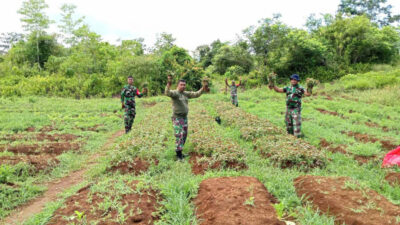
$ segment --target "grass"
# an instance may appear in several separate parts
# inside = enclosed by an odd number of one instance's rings
[[[400,143],[399,129],[400,108],[397,104],[397,93],[392,94],[396,87],[367,90],[344,88],[342,82],[333,87],[328,85],[314,89],[315,96],[304,98],[302,116],[304,137],[299,140],[286,136],[283,119],[285,108],[285,96],[271,91],[265,87],[244,92],[239,92],[239,109],[230,107],[229,95],[211,94],[190,102],[189,132],[188,141],[184,148],[184,153],[195,152],[205,155],[211,164],[216,161],[238,160],[248,167],[244,170],[236,170],[225,167],[207,170],[203,175],[194,175],[187,159],[181,162],[175,160],[173,128],[170,119],[171,111],[170,100],[164,96],[139,100],[137,117],[132,132],[117,139],[114,145],[104,151],[104,156],[99,159],[99,164],[91,169],[84,184],[80,184],[64,192],[59,200],[48,204],[42,212],[29,220],[24,224],[46,224],[58,208],[63,207],[65,200],[83,186],[91,184],[91,193],[101,193],[105,199],[102,204],[94,206],[93,210],[117,209],[119,222],[123,223],[128,215],[123,212],[125,206],[120,204],[119,200],[122,195],[133,191],[143,193],[150,188],[158,191],[161,196],[156,214],[160,217],[156,224],[200,224],[196,214],[196,208],[192,201],[196,197],[201,181],[209,178],[227,176],[252,176],[261,181],[270,193],[280,201],[274,205],[279,218],[294,220],[298,224],[322,224],[333,225],[335,218],[321,213],[303,198],[297,196],[292,180],[304,174],[339,177],[343,176],[351,178],[351,182],[346,183],[346,188],[357,189],[361,187],[373,189],[395,204],[400,204],[400,186],[390,186],[384,179],[387,172],[392,171],[400,172],[400,168],[384,169],[380,168],[380,159],[387,151],[380,142],[362,142],[344,133],[350,131],[368,135],[377,139]],[[23,202],[42,193],[40,182],[64,176],[68,172],[82,167],[87,155],[97,152],[109,135],[117,129],[121,129],[122,119],[118,117],[122,112],[113,112],[119,108],[118,100],[110,99],[74,100],[70,99],[32,97],[0,99],[0,121],[6,125],[0,129],[1,135],[16,134],[26,134],[25,129],[29,127],[39,128],[51,125],[57,128],[53,133],[70,133],[82,136],[86,143],[79,152],[67,152],[57,157],[61,162],[48,173],[31,174],[27,173],[23,176],[9,175],[15,169],[26,171],[21,164],[12,166],[13,169],[4,169],[2,178],[21,185],[21,191],[26,197]],[[137,175],[130,173],[126,174],[110,171],[111,167],[119,163],[133,161],[136,157],[151,162],[148,170]],[[333,146],[342,145],[350,154],[333,153],[320,146],[320,142],[323,137]],[[296,166],[282,169],[282,162],[288,158],[300,165],[304,162],[308,165],[315,159],[323,161],[323,166]],[[377,159],[361,164],[352,156],[373,156]],[[288,154],[287,146],[297,147],[296,153],[306,150],[303,157]],[[139,181],[137,189],[132,191],[123,184],[127,181]],[[360,211],[377,206],[369,203],[353,210]],[[97,124],[104,124],[98,132],[86,131]],[[252,208],[255,201],[251,197],[242,203]],[[321,109],[338,113],[338,116],[322,113],[316,109]],[[223,124],[219,125],[213,119],[220,115]],[[14,155],[9,152],[1,152],[0,157]],[[3,218],[11,209],[3,209]],[[262,150],[271,155],[266,158]],[[19,108],[21,104],[26,105],[24,109]],[[36,140],[25,140],[28,144]],[[136,209],[134,213],[141,213]]]

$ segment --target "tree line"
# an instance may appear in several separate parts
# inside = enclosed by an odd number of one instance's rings
[[[144,39],[120,40],[118,44],[111,44],[105,41],[86,24],[84,17],[78,17],[75,12],[76,6],[65,3],[60,9],[62,18],[57,23],[59,29],[57,33],[48,33],[49,24],[56,23],[48,18],[44,10],[49,7],[44,0],[25,0],[18,12],[21,16],[24,34],[14,33],[2,34],[0,38],[0,96],[44,95],[82,98],[94,96],[106,97],[118,94],[128,75],[135,77],[135,83],[139,88],[147,87],[151,96],[161,94],[166,84],[166,74],[172,74],[175,80],[186,79],[190,89],[200,88],[202,78],[206,76],[215,78],[222,77],[233,79],[243,76],[247,86],[258,86],[267,83],[267,73],[276,72],[279,79],[285,79],[289,74],[298,73],[305,77],[310,77],[325,81],[336,79],[346,74],[367,71],[375,64],[395,64],[399,62],[400,40],[400,15],[392,15],[392,6],[384,0],[342,0],[335,15],[328,14],[320,15],[310,15],[305,24],[306,29],[293,28],[282,22],[279,14],[260,20],[258,24],[244,29],[235,42],[228,43],[216,40],[208,45],[198,46],[191,56],[187,50],[176,45],[172,34],[164,33],[158,34],[156,42],[152,47],[145,46]]]

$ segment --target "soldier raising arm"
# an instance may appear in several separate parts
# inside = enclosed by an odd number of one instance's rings
[[[135,96],[136,96],[140,98],[147,92],[140,93],[138,89],[134,86],[133,85],[133,77],[129,76],[127,79],[128,84],[124,86],[122,90],[121,91],[121,100],[122,108],[125,110],[124,115],[124,120],[125,132],[127,133],[130,131],[134,121],[136,113],[136,107]]]
[[[184,158],[182,151],[187,138],[188,130],[188,120],[187,116],[189,111],[188,103],[188,99],[200,97],[202,95],[203,91],[206,87],[204,85],[201,89],[196,92],[185,91],[186,87],[186,80],[179,80],[178,85],[176,90],[171,90],[172,78],[171,76],[168,76],[168,80],[167,85],[165,89],[165,95],[171,98],[172,102],[173,112],[172,117],[172,121],[174,130],[174,134],[176,138],[176,154],[178,159],[181,160]]]
[[[311,88],[310,92],[299,85],[300,78],[298,74],[293,74],[290,78],[290,85],[283,88],[279,88],[274,85],[273,87],[270,87],[270,89],[274,89],[277,92],[282,93],[286,93],[287,98],[286,99],[286,108],[285,121],[287,132],[297,137],[301,137],[301,114],[302,104],[301,100],[303,95],[310,96]]]

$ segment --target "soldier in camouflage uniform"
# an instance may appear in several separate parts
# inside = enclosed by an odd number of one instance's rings
[[[135,118],[136,113],[135,106],[136,108],[135,100],[135,96],[141,98],[145,92],[142,95],[139,91],[134,85],[133,87],[133,78],[134,77],[130,76],[127,78],[128,84],[124,86],[121,92],[121,99],[122,107],[125,111],[124,116],[124,120],[125,132],[127,133],[130,131]]]
[[[232,81],[231,85],[228,84],[228,80],[226,78],[225,81],[226,86],[230,88],[231,90],[231,100],[232,104],[236,106],[237,107],[238,107],[238,103],[237,90],[238,88],[241,84],[241,80],[239,81],[239,85],[238,83],[236,86],[235,81]]]
[[[272,89],[272,88],[277,92],[282,93],[286,93],[287,98],[286,99],[286,105],[287,107],[285,117],[285,122],[288,133],[293,135],[297,137],[301,137],[301,100],[303,95],[310,96],[311,94],[311,90],[306,90],[301,86],[297,83],[301,80],[298,74],[293,74],[290,78],[291,85],[283,88],[279,88],[275,86],[269,88]]]
[[[176,149],[176,154],[178,159],[181,160],[184,158],[182,151],[187,138],[188,130],[188,121],[187,117],[189,109],[188,106],[188,99],[200,97],[205,87],[204,85],[199,91],[193,92],[185,91],[186,85],[186,80],[179,80],[177,90],[170,90],[171,85],[172,81],[172,77],[168,75],[168,80],[167,85],[165,89],[165,95],[171,98],[172,100],[173,111],[172,120],[174,130],[174,134],[176,138],[176,143],[175,141]]]

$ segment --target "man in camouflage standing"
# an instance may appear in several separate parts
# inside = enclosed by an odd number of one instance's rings
[[[231,100],[232,104],[236,106],[237,107],[238,107],[238,103],[237,90],[238,88],[241,84],[241,80],[239,81],[239,85],[238,83],[236,86],[235,81],[232,81],[231,85],[228,84],[228,80],[226,78],[225,81],[226,86],[230,88],[231,90]]]
[[[205,89],[206,88],[204,84],[202,88],[196,92],[185,91],[186,87],[186,80],[179,80],[178,85],[176,90],[170,90],[172,82],[172,77],[168,75],[168,80],[167,85],[165,89],[165,95],[171,98],[172,100],[173,111],[172,120],[174,130],[174,134],[176,138],[175,147],[176,145],[176,154],[178,159],[181,160],[184,158],[182,151],[187,138],[188,130],[188,119],[187,117],[189,109],[188,106],[188,99],[200,97]]]
[[[285,121],[287,132],[297,137],[301,137],[301,104],[302,104],[301,100],[303,95],[310,96],[312,91],[311,89],[305,90],[303,87],[299,85],[300,78],[298,74],[293,74],[290,78],[291,85],[283,88],[279,88],[275,86],[269,88],[272,89],[272,88],[277,92],[282,93],[286,93],[286,105],[287,107],[285,117]]]
[[[135,100],[135,96],[136,96],[140,98],[146,93],[145,91],[142,95],[139,91],[134,85],[133,87],[133,77],[129,76],[127,79],[128,84],[124,86],[121,92],[121,99],[122,107],[125,111],[124,116],[124,120],[125,132],[127,133],[130,131],[135,118],[136,112],[136,108],[135,110],[136,105]]]

